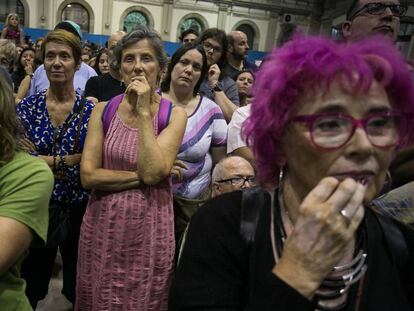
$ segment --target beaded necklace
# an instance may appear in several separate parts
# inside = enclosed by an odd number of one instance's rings
[[[342,310],[347,304],[347,295],[351,286],[362,279],[367,269],[366,261],[367,255],[363,248],[363,235],[359,235],[355,247],[357,251],[353,258],[349,263],[339,266],[335,266],[330,273],[322,282],[315,294],[313,300],[317,306],[316,310],[327,311]],[[278,196],[279,207],[276,212],[275,199],[275,192],[271,192],[271,216],[270,231],[273,256],[276,265],[282,253],[284,243],[287,237],[282,215],[286,213],[282,196],[281,183],[279,183]],[[335,300],[343,302],[341,303],[331,303]],[[274,229],[276,224],[277,230]],[[362,282],[359,283],[362,287]]]

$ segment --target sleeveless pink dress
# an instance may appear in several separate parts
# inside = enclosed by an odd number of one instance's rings
[[[152,310],[157,311],[167,310],[168,293],[172,274],[175,248],[171,183],[169,178],[155,186],[146,186],[142,188],[118,192],[109,192],[93,191],[82,223],[78,254],[76,303],[75,310],[84,311],[115,311],[119,310],[128,311]],[[136,161],[137,129],[130,128],[115,114],[105,138],[103,153],[103,167],[110,169],[136,171]],[[157,132],[157,117],[154,117],[154,131]]]

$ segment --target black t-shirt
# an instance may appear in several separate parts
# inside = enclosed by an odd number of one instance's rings
[[[85,88],[85,97],[91,96],[97,98],[99,102],[103,101],[107,101],[115,96],[125,92],[125,86],[122,82],[115,79],[108,73],[97,76],[91,78],[87,82]]]
[[[195,214],[191,221],[180,262],[177,268],[170,294],[170,310],[225,311],[276,311],[300,311],[315,310],[315,305],[272,273],[274,264],[270,236],[270,205],[268,196],[260,215],[254,244],[248,246],[243,240],[240,233],[241,190],[220,196],[210,201]],[[413,232],[404,232],[410,253],[410,260],[404,267],[404,272],[400,273],[389,252],[380,226],[373,212],[367,209],[363,223],[366,234],[367,260],[368,268],[362,283],[358,282],[351,287],[345,311],[355,310],[355,306],[359,303],[359,310],[413,310],[414,268],[414,246]],[[361,290],[362,298],[358,299]]]

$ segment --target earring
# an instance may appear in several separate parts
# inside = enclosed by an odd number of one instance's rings
[[[284,166],[283,166],[280,168],[279,175],[278,186],[280,190],[282,187],[282,186],[284,175]]]

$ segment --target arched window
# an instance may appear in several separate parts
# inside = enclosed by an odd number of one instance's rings
[[[123,30],[127,32],[129,32],[139,25],[148,27],[149,25],[148,17],[143,13],[138,11],[133,11],[129,13],[128,14],[124,20]]]
[[[0,6],[0,23],[4,24],[9,13],[15,13],[19,16],[20,26],[24,26],[25,13],[23,4],[18,0],[2,0]]]
[[[186,18],[181,24],[180,29],[180,33],[181,33],[186,30],[191,28],[195,30],[200,34],[204,31],[204,28],[202,24],[198,19],[194,18]]]
[[[89,13],[86,9],[85,7],[80,4],[76,3],[70,3],[65,6],[65,7],[62,12],[62,20],[70,20],[76,23],[81,27],[81,31],[84,32],[89,32],[89,19],[90,21]]]
[[[241,24],[243,25],[239,25],[236,30],[241,31],[245,33],[247,37],[249,46],[252,48],[253,46],[254,41],[255,37],[255,32],[252,26],[251,26],[247,24]]]

